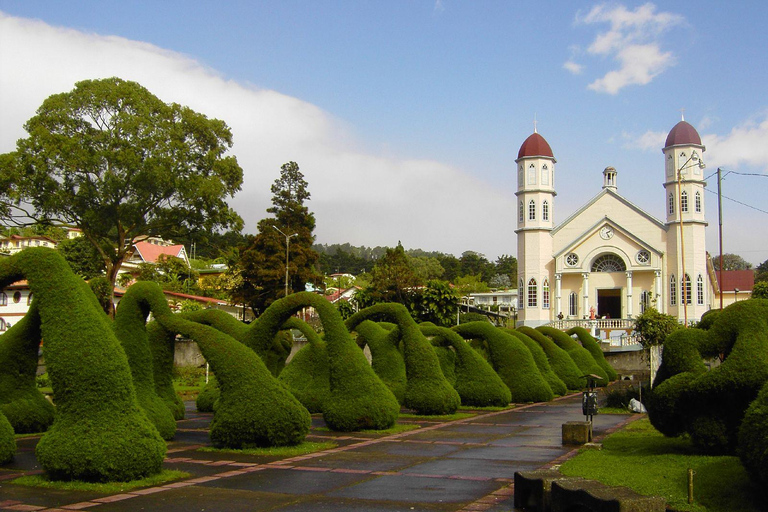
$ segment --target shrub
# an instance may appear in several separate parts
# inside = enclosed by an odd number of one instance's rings
[[[509,389],[511,393],[511,401],[516,403],[529,402],[539,402],[551,400],[555,395],[539,371],[532,355],[523,342],[517,338],[504,332],[487,322],[472,322],[466,324],[462,324],[453,328],[458,334],[467,339],[481,339],[486,344],[492,367]]]
[[[745,468],[753,480],[759,484],[765,494],[768,481],[768,437],[766,433],[768,429],[768,383],[762,387],[757,397],[751,404],[745,414],[738,433],[738,454]]]
[[[393,323],[386,326],[366,319],[354,328],[357,333],[357,344],[363,348],[368,345],[371,355],[371,365],[376,374],[394,395],[400,404],[404,403],[407,386],[406,366],[403,354],[400,348],[400,332]]]
[[[595,375],[601,378],[595,382],[599,386],[605,386],[609,380],[605,370],[599,365],[589,351],[564,332],[558,329],[546,326],[541,326],[536,329],[550,338],[561,348],[566,351],[571,358],[576,364],[583,375]]]
[[[539,344],[545,353],[552,369],[569,390],[580,390],[586,387],[587,382],[579,368],[567,352],[558,346],[551,339],[535,329],[527,326],[520,326],[517,331],[527,336]]]
[[[580,341],[582,346],[589,352],[597,363],[605,372],[610,382],[618,379],[618,375],[611,365],[606,359],[602,350],[592,335],[585,328],[576,326],[566,332],[569,336],[576,335]]]
[[[53,406],[38,390],[36,373],[41,336],[40,327],[40,319],[37,303],[33,302],[26,316],[24,317],[0,337],[0,409],[17,433],[43,432],[53,423],[55,410]]]
[[[639,401],[641,397],[640,384],[636,387],[633,385],[627,385],[622,382],[606,390],[606,407],[615,408],[627,409],[631,400],[634,399]],[[642,393],[647,398],[650,391],[650,387],[644,384]]]
[[[439,349],[453,355],[453,363],[454,387],[459,394],[463,405],[480,407],[491,406],[507,406],[511,400],[511,392],[488,362],[477,352],[458,334],[451,329],[421,324],[421,331],[427,336],[433,336],[432,343]],[[446,356],[446,366],[450,364]]]
[[[0,465],[11,461],[14,457],[16,449],[16,444],[14,434],[14,430],[7,418],[0,412]]]
[[[325,343],[315,331],[306,323],[295,317],[290,317],[282,327],[299,329],[308,341],[308,345],[298,351],[280,374],[278,380],[287,386],[296,398],[307,408],[310,413],[322,412],[325,404],[330,395],[330,371],[327,348]]]
[[[373,317],[384,317],[396,323],[401,337],[407,378],[404,405],[420,414],[442,415],[454,413],[460,404],[460,398],[457,392],[447,381],[442,373],[438,359],[429,342],[420,331],[418,326],[402,304],[388,303],[374,305],[359,312],[345,322],[350,331],[363,321]]]
[[[557,375],[553,370],[542,347],[536,341],[516,330],[508,328],[500,327],[500,330],[517,338],[524,343],[530,352],[538,369],[556,396],[562,396],[567,394],[568,390],[565,384]]]
[[[210,375],[208,383],[206,383],[198,394],[196,401],[196,408],[198,412],[214,412],[216,408],[216,402],[220,396],[220,390],[214,374]]]

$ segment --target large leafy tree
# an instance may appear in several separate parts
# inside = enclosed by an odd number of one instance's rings
[[[257,314],[262,311],[273,302],[285,295],[286,251],[288,247],[288,272],[289,280],[288,293],[304,290],[305,284],[309,282],[317,284],[322,282],[322,278],[314,269],[319,256],[312,248],[314,240],[315,217],[304,203],[310,199],[307,183],[296,162],[288,162],[282,166],[280,176],[271,187],[272,196],[272,206],[266,210],[275,216],[263,219],[257,224],[258,232],[250,248],[244,251],[239,262],[242,279],[241,287],[236,296],[247,303]]]
[[[210,231],[231,227],[240,230],[243,221],[224,201],[240,189],[243,173],[234,156],[225,155],[232,144],[232,133],[223,121],[212,119],[178,104],[166,104],[137,83],[116,78],[78,82],[72,91],[48,97],[24,127],[30,136],[18,141],[16,152],[0,156],[0,189],[12,202],[14,208],[6,211],[20,224],[45,223],[81,229],[84,237],[95,247],[104,262],[107,280],[113,285],[124,258],[138,237],[153,236],[172,238],[200,230]]]
[[[411,264],[411,260],[405,252],[402,245],[398,243],[397,247],[387,249],[385,255],[378,260],[371,272],[370,294],[375,303],[386,302],[396,302],[408,306],[413,302],[415,291],[421,283]]]
[[[730,253],[725,253],[722,255],[723,263],[723,270],[748,270],[752,268],[752,263],[748,262],[742,257],[738,255]],[[716,256],[712,261],[715,270],[720,270],[720,257]]]

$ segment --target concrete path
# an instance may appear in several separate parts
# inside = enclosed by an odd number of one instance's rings
[[[353,511],[387,512],[402,511],[513,511],[513,478],[515,471],[547,467],[560,462],[576,451],[561,445],[561,426],[564,422],[583,420],[579,395],[572,395],[547,403],[522,406],[512,410],[477,414],[471,418],[443,423],[418,420],[400,420],[420,424],[420,429],[389,436],[362,433],[344,434],[327,431],[320,416],[313,416],[313,426],[307,441],[335,441],[339,447],[303,456],[283,459],[272,457],[223,454],[197,451],[204,446],[209,446],[208,429],[212,416],[188,410],[187,419],[179,421],[177,437],[169,445],[165,468],[185,471],[194,475],[186,480],[114,495],[85,492],[68,492],[18,486],[8,482],[22,474],[40,472],[33,453],[37,438],[18,440],[19,449],[14,463],[0,467],[0,510],[32,511],[43,510],[136,511],[141,510],[188,511]],[[620,427],[632,418],[624,415],[597,415],[594,421],[595,436],[601,436]]]

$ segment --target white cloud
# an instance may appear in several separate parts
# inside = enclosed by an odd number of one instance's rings
[[[0,12],[0,135],[0,153],[13,150],[17,139],[27,136],[22,127],[48,95],[71,90],[79,80],[116,76],[139,82],[163,100],[182,103],[208,116],[225,120],[232,129],[235,143],[232,149],[244,171],[243,190],[229,202],[246,221],[246,230],[253,232],[257,221],[267,215],[266,208],[270,206],[270,185],[278,177],[281,164],[294,159],[306,177],[312,197],[308,207],[316,214],[318,243],[349,242],[356,245],[394,245],[401,239],[404,246],[458,253],[470,249],[485,253],[492,258],[504,252],[512,254],[511,240],[500,245],[497,234],[509,232],[509,212],[514,211],[514,195],[502,187],[481,182],[464,171],[436,161],[402,159],[363,152],[354,145],[354,135],[340,120],[311,104],[293,97],[228,80],[189,57],[140,42],[49,26],[43,22],[11,17]],[[483,209],[481,226],[472,214]]]
[[[580,74],[583,72],[584,66],[575,62],[571,61],[567,61],[567,62],[563,64],[563,68],[576,75]]]
[[[733,128],[729,134],[724,136],[716,135],[704,135],[701,140],[707,149],[705,159],[709,168],[726,167],[734,169],[744,166],[760,169],[768,174],[768,146],[765,142],[768,138],[768,112],[763,112],[758,116]]]
[[[660,47],[661,35],[669,29],[685,22],[683,16],[666,12],[656,12],[656,5],[647,3],[633,10],[628,10],[624,5],[597,4],[585,15],[578,13],[576,17],[576,24],[609,24],[609,30],[597,34],[587,49],[587,53],[598,56],[612,58],[619,67],[589,84],[589,88],[598,92],[615,94],[628,85],[644,85],[674,64],[675,60],[671,52],[662,51]]]
[[[667,136],[667,132],[658,132],[649,130],[638,137],[627,133],[626,132],[622,133],[622,138],[626,141],[623,145],[624,148],[629,149],[634,149],[657,151],[661,148],[663,148]]]

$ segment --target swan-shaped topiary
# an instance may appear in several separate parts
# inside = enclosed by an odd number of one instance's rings
[[[14,434],[14,430],[7,418],[0,412],[0,464],[4,464],[13,460],[16,450],[16,443]]]
[[[306,323],[295,317],[291,317],[282,325],[283,329],[297,329],[307,338],[308,344],[297,352],[279,375],[278,380],[287,386],[294,396],[312,413],[321,413],[327,400],[330,396],[330,369],[327,348],[324,340]]]
[[[366,320],[353,327],[357,334],[357,343],[361,348],[368,347],[371,354],[371,364],[374,371],[381,380],[392,392],[400,404],[404,404],[407,385],[406,367],[402,347],[400,332],[395,325],[384,326],[370,320]]]
[[[582,327],[576,326],[565,332],[570,336],[576,335],[584,348],[589,352],[597,363],[605,372],[610,382],[618,380],[618,375],[614,369],[606,359],[602,350],[594,338],[589,331]]]
[[[57,405],[54,422],[37,444],[36,453],[39,464],[53,480],[128,481],[160,472],[166,448],[165,442],[139,406],[133,384],[127,358],[112,329],[112,325],[85,281],[74,274],[58,252],[44,248],[29,248],[0,261],[0,288],[26,277],[38,307],[47,368]]]
[[[454,388],[448,383],[443,374],[438,360],[429,342],[421,332],[418,326],[404,306],[397,303],[385,303],[372,306],[356,313],[345,322],[350,332],[365,320],[382,317],[396,324],[402,341],[407,380],[404,405],[420,414],[430,415],[453,414],[460,405],[460,397]]]
[[[421,324],[421,330],[424,335],[432,337],[432,343],[438,347],[451,351],[455,356],[454,370],[455,380],[454,387],[461,397],[462,405],[475,407],[498,406],[502,407],[508,405],[511,400],[511,392],[491,366],[477,351],[473,350],[465,340],[456,332],[448,328]]]
[[[451,328],[466,339],[481,339],[486,345],[492,367],[511,392],[511,401],[515,403],[540,402],[552,400],[555,396],[548,384],[539,371],[531,353],[522,341],[502,331],[485,321],[479,321],[459,325]]]
[[[768,437],[766,433],[768,429],[768,382],[761,389],[757,397],[751,404],[745,414],[738,433],[738,454],[744,467],[756,483],[760,484],[760,488],[766,493],[766,484],[768,484]]]
[[[0,414],[4,414],[16,433],[28,433],[43,432],[53,423],[55,410],[53,405],[43,396],[37,388],[35,380],[38,361],[38,350],[41,342],[40,319],[37,304],[33,301],[27,314],[0,337]]]
[[[583,375],[594,375],[600,377],[600,379],[595,379],[596,386],[604,386],[608,384],[609,380],[606,372],[596,361],[589,351],[564,332],[549,326],[540,326],[535,329],[551,339],[561,348],[566,351],[571,358],[576,364]]]
[[[555,373],[563,382],[569,390],[581,390],[586,386],[587,381],[582,372],[567,352],[558,346],[551,339],[535,329],[528,326],[519,326],[517,331],[527,336],[539,344],[545,353],[552,369]]]
[[[568,393],[566,385],[557,375],[553,370],[550,364],[546,354],[540,345],[532,339],[519,331],[513,329],[500,327],[499,329],[506,333],[516,337],[524,343],[531,353],[533,357],[537,367],[542,375],[549,385],[555,396],[562,396]]]

